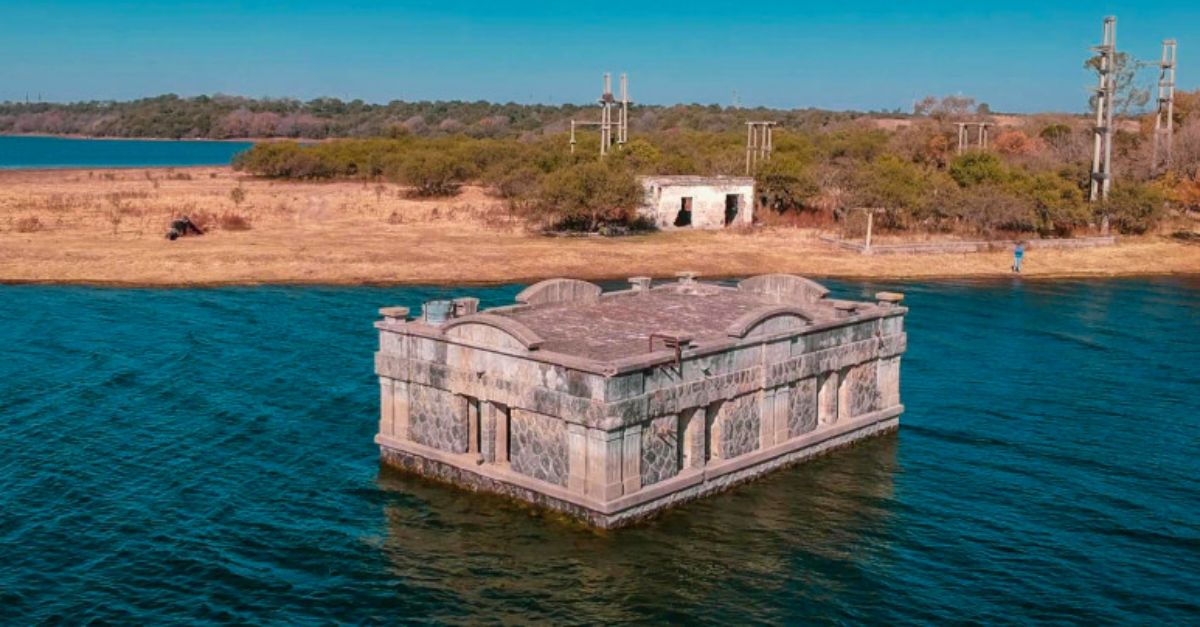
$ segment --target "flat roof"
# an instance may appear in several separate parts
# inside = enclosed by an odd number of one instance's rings
[[[754,185],[754,177],[716,175],[714,176],[692,175],[650,175],[637,177],[644,183],[649,183],[667,186],[676,185]]]
[[[644,291],[630,290],[606,293],[595,299],[493,309],[486,312],[514,320],[534,332],[541,340],[539,349],[600,361],[612,361],[648,353],[650,334],[667,334],[688,337],[693,345],[729,339],[729,329],[744,317],[789,305],[791,309],[803,312],[814,324],[838,319],[837,300],[808,304],[784,303],[771,295],[708,283],[664,283]],[[653,347],[662,351],[664,345],[660,339]],[[871,303],[858,303],[863,307],[876,307]]]

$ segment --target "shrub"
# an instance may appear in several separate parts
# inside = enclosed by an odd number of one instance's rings
[[[763,199],[766,207],[777,212],[802,209],[809,200],[818,194],[819,190],[817,183],[802,161],[795,156],[783,154],[760,165],[756,175],[757,195]]]
[[[240,185],[230,190],[230,198],[236,208],[238,206],[246,199],[246,192]]]
[[[631,172],[611,162],[590,161],[578,164],[553,172],[543,180],[538,193],[538,208],[541,215],[549,219],[559,227],[595,231],[602,222],[630,222],[633,217],[633,210],[642,200],[644,191]]]
[[[993,142],[996,151],[1002,154],[1022,156],[1037,154],[1045,149],[1045,142],[1036,137],[1030,137],[1018,130],[1008,130],[1000,133]]]
[[[14,228],[17,233],[31,233],[43,230],[45,227],[37,216],[28,216],[18,219],[15,223]]]
[[[217,222],[220,228],[227,231],[246,231],[252,228],[250,220],[244,216],[234,212],[227,212],[220,215]]]
[[[389,178],[413,187],[414,195],[429,197],[457,195],[461,185],[471,174],[471,169],[461,158],[443,151],[429,149],[415,152],[407,155],[388,171]]]
[[[948,169],[949,173],[960,186],[967,187],[988,183],[997,184],[1005,182],[1008,177],[1007,170],[1002,161],[994,154],[982,152],[969,152],[952,159]]]
[[[994,184],[982,184],[961,197],[960,215],[974,225],[988,237],[999,231],[1034,232],[1037,222],[1037,215],[1034,203],[1027,198],[1020,196]]]
[[[1158,187],[1150,185],[1125,184],[1116,186],[1112,189],[1108,200],[1100,206],[1100,211],[1108,215],[1111,225],[1121,233],[1138,234],[1144,233],[1157,225],[1164,213],[1165,196]]]

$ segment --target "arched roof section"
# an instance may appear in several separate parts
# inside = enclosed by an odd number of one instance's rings
[[[592,302],[598,299],[602,291],[599,286],[589,282],[580,280],[563,278],[556,278],[541,281],[526,288],[516,296],[515,300],[520,303],[531,305],[540,305],[567,302]]]
[[[527,326],[513,319],[498,315],[485,313],[481,313],[453,319],[445,324],[442,328],[443,334],[451,335],[451,330],[459,330],[452,335],[460,338],[472,326],[482,326],[499,332],[517,346],[531,351],[539,348],[544,341],[540,336]],[[484,341],[484,343],[503,348],[512,347],[503,345],[509,342],[499,341]]]
[[[800,276],[789,274],[765,274],[752,277],[739,282],[738,289],[742,291],[761,294],[781,303],[790,303],[813,304],[829,295],[829,290],[821,284]]]
[[[798,306],[790,305],[778,305],[761,307],[746,313],[734,320],[726,329],[726,335],[730,337],[742,338],[754,335],[761,335],[792,330],[809,325],[813,320],[812,315]]]

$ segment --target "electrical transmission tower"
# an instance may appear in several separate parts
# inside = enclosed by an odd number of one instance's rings
[[[1114,104],[1116,93],[1116,17],[1108,16],[1104,20],[1103,43],[1091,49],[1099,55],[1099,84],[1096,90],[1096,122],[1094,130],[1094,141],[1089,200],[1093,202],[1107,199],[1111,186],[1112,175],[1111,166]]]
[[[1171,168],[1173,142],[1174,110],[1174,98],[1177,42],[1173,39],[1163,40],[1158,85],[1157,112],[1155,122],[1153,142],[1153,158],[1152,165],[1155,171],[1164,170]]]
[[[628,97],[628,83],[626,74],[622,73],[620,77],[620,101],[616,100],[612,92],[611,74],[606,72],[603,76],[604,89],[599,101],[601,109],[601,118],[600,122],[571,120],[570,145],[571,154],[575,153],[576,137],[576,127],[581,126],[598,126],[600,131],[600,157],[606,156],[611,150],[614,143],[621,149],[628,142],[628,109],[631,102]],[[614,109],[616,113],[616,120],[613,119]]]
[[[746,150],[746,176],[752,175],[755,165],[760,161],[766,161],[770,159],[773,148],[773,129],[778,123],[773,121],[752,121],[746,123],[748,130]]]

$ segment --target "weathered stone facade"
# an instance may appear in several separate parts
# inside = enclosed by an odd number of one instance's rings
[[[563,486],[567,485],[568,473],[567,439],[566,422],[553,417],[514,408],[511,415],[510,458],[512,470],[527,476]]]
[[[438,323],[409,317],[403,308],[383,309],[376,366],[381,385],[380,443],[385,461],[423,474],[510,495],[576,515],[604,528],[625,524],[667,506],[720,489],[895,426],[902,411],[899,394],[900,360],[906,341],[899,295],[881,294],[876,303],[830,300],[824,287],[797,276],[767,275],[744,280],[736,289],[701,283],[686,275],[678,282],[651,287],[648,279],[636,279],[632,290],[604,294],[591,283],[561,279],[538,283],[518,295],[518,305],[479,312],[471,301],[454,307],[460,314]]]
[[[753,177],[701,176],[651,176],[641,177],[644,193],[643,201],[638,213],[661,229],[687,228],[700,229],[718,229],[731,226],[752,224],[755,197]]]
[[[641,482],[643,486],[651,485],[675,476],[680,470],[679,460],[678,419],[674,416],[661,416],[648,422],[641,432]]]
[[[414,384],[409,386],[409,409],[410,413],[408,437],[416,443],[443,451],[454,453],[466,453],[468,446],[468,424],[460,419],[466,409],[466,400],[443,390],[423,385]]]

